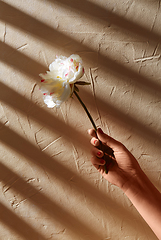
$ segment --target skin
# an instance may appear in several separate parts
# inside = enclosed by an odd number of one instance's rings
[[[123,144],[117,141],[106,134],[99,128],[97,131],[97,136],[94,129],[90,129],[88,132],[91,137],[91,143],[93,147],[91,151],[92,154],[91,161],[94,166],[106,180],[122,189],[122,190],[131,201],[141,215],[159,239],[161,240],[161,194],[155,187],[151,182],[146,175],[142,170],[134,156],[131,154]],[[108,174],[105,173],[105,169],[104,165],[106,165],[106,169],[108,169]],[[111,149],[113,150],[112,153],[114,154],[111,154]],[[100,141],[103,143],[101,145]]]

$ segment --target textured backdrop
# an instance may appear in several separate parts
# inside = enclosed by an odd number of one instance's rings
[[[153,240],[157,239],[147,225],[121,190],[107,182],[99,175],[90,162],[90,139],[86,130],[92,126],[83,109],[75,97],[71,98],[59,108],[48,109],[44,103],[39,88],[40,80],[39,73],[47,71],[49,65],[57,55],[69,56],[74,53],[79,54],[83,60],[85,69],[85,74],[82,79],[92,84],[80,87],[80,95],[94,119],[97,126],[124,144],[138,160],[141,166],[153,183],[161,190],[161,45],[161,15],[160,0],[35,0],[0,0],[0,154],[0,239],[5,240],[121,240]]]

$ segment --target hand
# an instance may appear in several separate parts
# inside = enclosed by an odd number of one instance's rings
[[[151,228],[159,239],[161,239],[161,204],[161,194],[150,181],[143,171],[141,169],[137,161],[134,157],[126,148],[123,144],[119,142],[102,132],[99,128],[96,133],[94,129],[90,129],[88,133],[92,136],[91,143],[93,145],[91,162],[102,175],[105,179],[112,183],[121,188]],[[104,161],[103,156],[108,156],[107,160],[108,164]],[[108,168],[108,173],[106,175],[104,165]],[[99,150],[101,144],[101,150],[104,145],[103,151]],[[112,162],[110,166],[108,162]],[[100,145],[100,141],[102,142]]]
[[[131,181],[142,171],[137,161],[134,157],[126,148],[123,144],[117,141],[101,131],[100,127],[97,131],[97,136],[94,129],[91,129],[87,132],[92,136],[91,143],[94,146],[92,150],[92,155],[91,161],[97,170],[101,173],[104,178],[113,184],[119,187],[125,191],[125,186],[130,185],[125,183],[128,183]],[[100,145],[100,140],[104,146],[104,150],[103,151],[99,150],[98,149]],[[107,165],[103,157],[104,155],[108,156],[108,161]],[[108,174],[105,173],[105,169],[104,167],[105,163],[108,170]]]

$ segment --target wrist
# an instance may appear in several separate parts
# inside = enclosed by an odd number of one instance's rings
[[[159,197],[160,201],[161,200],[161,196],[159,192],[148,178],[141,168],[123,185],[122,189],[125,194],[133,203],[138,200],[142,202],[147,201],[147,200],[153,202],[157,201]]]
[[[147,179],[147,178],[145,174],[142,170],[141,168],[139,169],[136,170],[138,171],[134,171],[133,175],[127,176],[125,183],[123,184],[121,188],[124,193],[128,196],[131,192],[131,194],[136,195],[140,192],[142,192],[143,188],[145,191],[145,187]]]

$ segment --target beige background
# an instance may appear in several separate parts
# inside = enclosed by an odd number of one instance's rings
[[[90,139],[87,133],[87,129],[92,127],[84,111],[75,97],[69,100],[58,109],[48,109],[44,103],[39,88],[40,79],[38,74],[47,70],[50,63],[54,60],[56,55],[62,55],[69,56],[75,52],[83,58],[85,74],[82,80],[90,82],[90,86],[80,87],[80,95],[94,118],[96,125],[121,142],[131,151],[138,160],[141,166],[153,183],[161,190],[161,152],[160,148],[161,140],[161,28],[161,14],[160,1],[153,0],[35,0],[0,0],[0,137],[1,141],[0,148],[0,239],[5,240],[103,240],[153,240],[157,239],[147,225],[121,190],[104,180],[96,171],[90,163]]]

